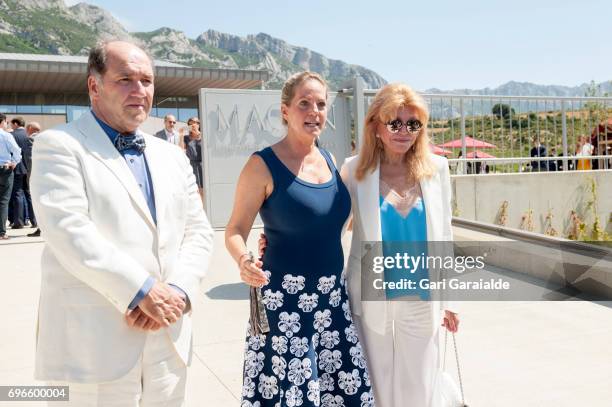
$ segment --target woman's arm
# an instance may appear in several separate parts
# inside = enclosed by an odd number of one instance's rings
[[[273,185],[272,177],[260,156],[252,155],[242,171],[238,181],[232,214],[225,231],[225,244],[229,252],[239,266],[241,279],[246,283],[253,286],[261,286],[267,282],[267,278],[261,269],[262,261],[251,259],[246,246],[246,241],[256,216],[263,203],[272,191]]]
[[[452,188],[451,183],[450,174],[446,160],[441,168],[440,180],[442,185],[443,197],[442,195],[443,211],[443,234],[444,232],[443,241],[453,241],[452,218]]]
[[[440,180],[442,185],[443,217],[443,227],[444,233],[443,240],[452,242],[453,238],[452,225],[452,190],[450,176],[447,161],[445,160],[441,167]],[[444,301],[443,305],[444,307],[443,326],[451,332],[457,332],[459,325],[459,318],[455,308],[455,304],[450,301]]]
[[[349,169],[347,163],[345,162],[340,171],[340,175],[343,182],[347,188],[352,199],[353,199],[352,186],[350,183],[351,182],[349,174]],[[353,212],[352,210],[344,225],[341,234],[343,237],[347,230],[348,231],[353,231]]]

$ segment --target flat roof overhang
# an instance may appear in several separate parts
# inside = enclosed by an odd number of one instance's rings
[[[36,55],[31,55],[31,60],[24,59],[24,54],[18,58],[5,58],[0,55],[0,92],[39,93],[87,93],[86,79],[87,65],[86,58],[81,62],[42,60],[46,56]],[[155,74],[155,96],[196,96],[200,88],[246,89],[259,87],[263,81],[267,81],[269,77],[269,71],[226,69],[219,69],[186,67],[165,63],[160,66],[156,61]]]

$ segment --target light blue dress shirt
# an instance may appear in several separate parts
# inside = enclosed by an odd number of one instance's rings
[[[157,222],[153,185],[145,155],[134,148],[130,148],[120,152],[135,178],[145,198],[152,217],[155,223]],[[128,307],[131,310],[135,309],[143,298],[147,295],[155,283],[154,277],[149,277],[145,282]],[[110,126],[97,117],[92,111],[94,117],[108,136],[113,146],[116,139],[121,133]],[[189,299],[183,289],[171,284],[172,288],[178,291],[187,303],[186,312],[190,307]]]
[[[12,134],[0,129],[0,166],[9,163],[19,163],[22,159],[20,147],[17,144]]]
[[[414,206],[404,219],[393,206],[380,195],[380,213],[383,251],[383,255],[395,257],[396,253],[407,253],[412,256],[420,256],[427,257],[427,236],[426,213],[423,199],[419,197]],[[418,285],[420,280],[428,277],[427,267],[419,267],[415,271],[394,268],[385,268],[384,272],[385,282],[399,282],[403,279],[414,281],[416,288],[412,290],[386,289],[386,295],[389,300],[397,297],[418,295],[423,300],[430,299],[430,291],[421,289]]]
[[[156,214],[154,194],[149,170],[145,155],[134,148],[130,148],[119,153],[124,157],[127,164],[135,178],[145,198],[154,222],[156,223]],[[121,133],[105,123],[94,114],[93,114],[96,119],[107,135],[113,145],[116,139]]]

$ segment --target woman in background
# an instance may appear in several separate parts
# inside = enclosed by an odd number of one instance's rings
[[[187,157],[189,158],[196,180],[198,186],[198,190],[202,201],[204,203],[203,185],[202,154],[202,138],[200,130],[200,122],[197,117],[188,118],[188,134],[183,136],[183,143]]]
[[[577,170],[590,170],[592,166],[590,158],[583,158],[586,157],[591,157],[594,149],[592,144],[588,140],[586,135],[580,135],[578,145],[577,143],[576,156],[580,158],[577,161]]]

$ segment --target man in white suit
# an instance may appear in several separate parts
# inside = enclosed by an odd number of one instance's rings
[[[87,81],[92,110],[75,121],[38,135],[33,152],[35,164],[31,178],[32,195],[39,224],[46,232],[46,246],[43,253],[35,374],[37,379],[70,386],[70,406],[183,406],[186,371],[191,355],[191,306],[209,261],[212,245],[212,229],[203,211],[191,168],[181,149],[137,130],[150,111],[154,92],[154,73],[151,59],[136,45],[119,41],[100,43],[90,51]]]

